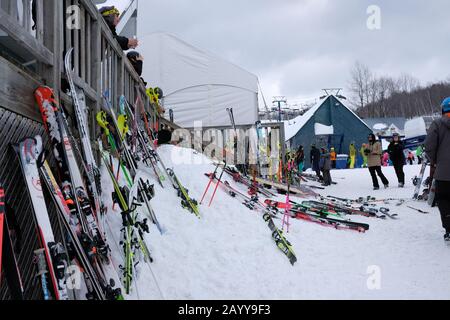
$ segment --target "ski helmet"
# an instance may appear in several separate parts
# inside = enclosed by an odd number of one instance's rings
[[[109,6],[107,7],[103,7],[99,10],[100,14],[104,17],[112,16],[115,15],[120,16],[120,11],[116,8],[113,6]]]
[[[441,106],[442,108],[442,113],[445,114],[450,113],[450,97],[447,98],[443,101]]]
[[[158,99],[162,99],[164,95],[162,89],[158,87],[156,88],[154,88],[154,93],[157,97],[158,95]]]

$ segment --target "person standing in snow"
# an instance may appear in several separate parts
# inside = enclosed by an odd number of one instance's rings
[[[331,171],[331,156],[329,152],[324,148],[322,148],[321,157],[321,169],[323,174],[323,178],[324,182],[323,181],[323,186],[329,186],[332,184]]]
[[[336,169],[337,165],[337,154],[335,150],[336,149],[332,147],[331,150],[330,155],[332,167],[332,169]]]
[[[446,233],[444,237],[445,241],[450,241],[450,97],[444,100],[442,104],[442,118],[434,121],[430,127],[425,143],[426,156],[428,156],[432,166],[435,168],[434,178],[436,182],[436,201],[441,215],[442,223]]]
[[[419,146],[416,151],[416,155],[418,160],[418,164],[421,165],[423,160],[423,158],[424,150],[422,145],[419,145]]]
[[[408,162],[411,164],[409,165],[413,165],[415,160],[414,154],[410,151],[408,153]]]
[[[296,158],[295,158],[299,174],[302,174],[304,170],[304,165],[305,155],[303,146],[300,146],[296,154]]]
[[[355,167],[357,154],[357,150],[354,143],[351,143],[350,148],[349,146],[350,163],[350,169],[354,169]]]
[[[116,28],[120,21],[120,13],[118,9],[113,6],[108,6],[106,7],[102,7],[99,11],[102,16],[113,34],[114,37],[117,41],[122,49],[122,50],[126,51],[130,49],[135,49],[139,44],[138,39],[129,39],[125,37],[119,36],[117,33]]]
[[[405,160],[404,145],[400,138],[399,134],[394,134],[393,139],[388,148],[389,155],[395,169],[396,174],[398,178],[399,186],[401,188],[403,188],[405,184],[405,176],[403,168],[405,164]]]
[[[368,158],[368,165],[371,176],[372,177],[374,190],[380,190],[379,182],[377,176],[380,177],[385,188],[389,188],[389,182],[382,172],[381,165],[381,161],[382,147],[380,142],[376,138],[374,134],[370,134],[368,138],[369,143],[365,152]]]
[[[389,154],[388,152],[384,152],[382,158],[382,166],[384,167],[388,167],[389,165]]]
[[[319,149],[316,148],[315,144],[313,144],[311,148],[310,157],[310,159],[313,171],[316,172],[317,176],[319,179],[320,182],[321,180],[322,182],[323,178],[320,172],[320,160],[321,158]]]

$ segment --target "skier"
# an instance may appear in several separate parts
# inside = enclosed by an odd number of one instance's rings
[[[403,169],[405,162],[404,145],[400,137],[397,133],[393,135],[393,140],[390,144],[388,148],[389,155],[395,169],[396,174],[398,178],[399,186],[401,188],[403,188],[405,184],[405,175]]]
[[[355,167],[356,162],[357,150],[354,143],[351,143],[350,148],[349,146],[350,163],[350,169],[354,169]]]
[[[120,19],[120,13],[118,9],[113,6],[109,6],[105,7],[102,7],[99,11],[103,17],[110,29],[113,34],[114,38],[116,39],[120,46],[124,51],[131,49],[135,49],[139,44],[138,39],[129,39],[125,37],[119,36],[117,34],[116,28],[119,23]]]
[[[382,166],[384,167],[388,167],[389,165],[389,154],[388,152],[384,152],[382,158]]]
[[[410,151],[408,153],[408,162],[411,164],[409,165],[413,165],[415,160],[414,154]]]
[[[416,155],[418,160],[418,164],[420,165],[422,164],[424,151],[423,145],[419,145],[419,146],[416,151]]]
[[[146,88],[147,86],[147,82],[142,78],[143,66],[144,57],[139,53],[135,51],[129,51],[131,52],[127,53],[127,57],[137,74],[140,76],[143,83]]]
[[[370,134],[368,138],[369,143],[365,152],[368,158],[368,165],[370,173],[372,177],[373,182],[374,190],[378,190],[380,189],[378,180],[377,175],[381,178],[383,184],[386,189],[389,187],[389,182],[382,172],[381,165],[381,159],[382,147],[380,142],[376,138],[374,134]]]
[[[368,146],[367,144],[363,144],[360,150],[360,153],[362,157],[363,161],[362,169],[363,168],[367,168],[368,166],[368,158],[366,154],[365,155],[365,150],[366,150]]]
[[[312,167],[312,170],[316,172],[317,176],[321,182],[323,179],[323,178],[320,172],[320,151],[316,147],[314,143],[311,147],[310,158],[311,163]]]
[[[322,185],[325,186],[329,186],[332,184],[331,173],[330,174],[331,168],[331,158],[330,153],[325,149],[327,148],[322,148],[321,151],[321,168],[323,175],[323,179],[324,181]]]
[[[434,178],[436,181],[436,199],[441,215],[443,226],[446,233],[444,237],[445,241],[450,241],[450,156],[450,97],[444,100],[442,104],[442,118],[434,121],[430,127],[425,143],[426,155],[430,158],[431,164],[435,169]]]
[[[296,154],[296,162],[299,174],[302,174],[304,170],[304,159],[305,161],[304,147],[302,146],[300,146]]]
[[[331,148],[330,157],[332,165],[332,169],[336,169],[337,165],[337,154],[334,147]]]

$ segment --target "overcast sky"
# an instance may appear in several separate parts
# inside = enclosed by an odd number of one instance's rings
[[[377,0],[179,0],[138,0],[152,2],[152,12],[145,12],[149,21],[148,32],[167,31],[201,48],[209,50],[255,74],[259,77],[265,97],[270,103],[274,95],[285,95],[291,103],[321,96],[321,88],[336,87],[348,88],[351,67],[357,60],[367,65],[377,74],[395,76],[408,72],[423,84],[446,79],[450,76],[450,43],[448,39],[450,28],[450,0]],[[370,30],[367,26],[368,15],[367,10],[370,5],[377,5],[381,10],[381,30]],[[107,1],[123,10],[130,0]],[[344,95],[350,93],[345,89]]]

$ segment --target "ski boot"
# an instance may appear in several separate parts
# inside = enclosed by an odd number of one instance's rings
[[[399,188],[404,188],[405,184],[404,186],[404,183],[399,183]]]
[[[380,187],[374,187],[373,190],[376,191],[380,190]]]

